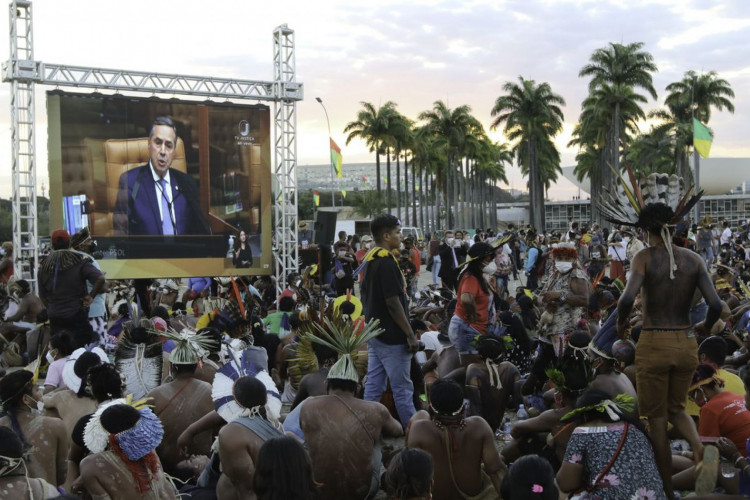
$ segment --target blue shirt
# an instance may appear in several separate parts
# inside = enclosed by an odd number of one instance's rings
[[[211,279],[208,277],[196,277],[194,278],[189,278],[188,283],[188,289],[195,292],[199,294],[206,289],[210,289],[211,283]]]
[[[530,247],[528,251],[525,268],[526,272],[529,273],[532,271],[536,263],[538,257],[539,251],[536,247]]]

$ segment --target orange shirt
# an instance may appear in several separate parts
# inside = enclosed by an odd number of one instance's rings
[[[727,391],[722,391],[701,407],[698,432],[700,436],[709,437],[725,437],[732,441],[743,456],[747,456],[746,447],[746,442],[750,435],[750,412],[746,409],[744,396],[737,395]]]
[[[421,255],[420,251],[416,248],[412,246],[411,253],[411,259],[416,269],[416,274],[419,275],[421,263]]]
[[[482,290],[479,282],[476,277],[468,273],[464,273],[458,286],[457,295],[457,305],[455,311],[456,315],[465,321],[467,321],[466,311],[463,306],[461,299],[462,293],[469,293],[473,295],[477,314],[477,318],[475,322],[469,324],[482,334],[486,333],[489,317],[490,295]]]

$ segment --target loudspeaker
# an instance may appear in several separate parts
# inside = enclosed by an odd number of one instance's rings
[[[337,212],[318,210],[315,215],[314,228],[314,236],[313,240],[315,244],[319,246],[326,245],[331,246],[335,240],[336,234],[335,236],[337,217]]]

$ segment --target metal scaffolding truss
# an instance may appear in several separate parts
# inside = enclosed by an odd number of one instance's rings
[[[283,98],[274,102],[275,158],[274,180],[275,184],[274,216],[276,227],[274,244],[277,250],[276,269],[277,285],[280,289],[284,287],[289,272],[298,270],[297,217],[296,164],[297,152],[296,129],[296,100],[302,97],[302,85],[296,83],[294,44],[294,32],[285,25],[281,25],[274,30],[274,66],[275,94],[283,96],[290,91],[296,99]]]
[[[11,81],[11,137],[12,159],[12,215],[14,270],[16,277],[26,278],[36,288],[35,271],[38,266],[38,245],[34,115],[35,114],[33,82],[27,79],[16,79]],[[10,56],[14,67],[26,67],[29,61],[33,61],[33,36],[31,2],[16,1],[10,4]]]
[[[296,151],[296,101],[303,99],[303,84],[296,82],[294,46],[294,31],[282,24],[273,31],[274,63],[274,81],[260,81],[108,69],[52,64],[33,60],[32,2],[27,0],[13,0],[9,7],[10,31],[10,59],[3,64],[3,80],[11,83],[11,124],[13,192],[13,236],[15,275],[31,280],[36,290],[36,272],[38,261],[38,246],[34,114],[34,85],[38,84],[216,98],[267,101],[274,101],[274,249],[276,256],[277,287],[284,288],[287,273],[298,270],[297,236]]]

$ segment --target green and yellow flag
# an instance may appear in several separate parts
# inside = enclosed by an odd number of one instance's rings
[[[345,199],[346,197],[347,191],[345,189],[341,189],[342,198]]]
[[[313,198],[314,206],[319,206],[320,202],[320,198],[319,194],[317,190],[314,190],[313,193]]]
[[[342,178],[342,157],[340,149],[331,137],[330,139],[331,159],[332,164],[334,167],[338,178]]]
[[[693,118],[693,124],[694,130],[693,139],[694,147],[702,157],[707,158],[708,159],[712,143],[712,136],[708,128],[695,118]]]

